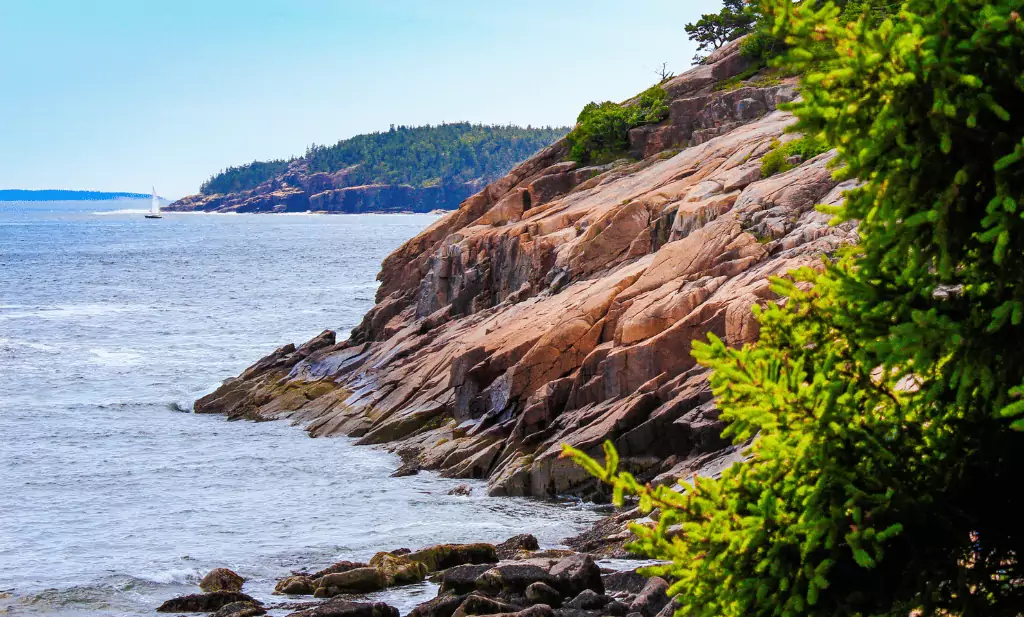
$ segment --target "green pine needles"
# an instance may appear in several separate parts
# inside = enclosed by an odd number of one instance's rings
[[[788,49],[781,63],[805,71],[795,130],[838,149],[838,178],[859,178],[862,183],[834,213],[837,221],[859,220],[861,243],[816,270],[804,269],[772,284],[785,303],[756,310],[761,327],[758,344],[732,350],[716,337],[695,347],[695,357],[713,370],[712,384],[729,436],[739,443],[751,442],[748,461],[726,470],[720,478],[685,478],[679,488],[642,486],[619,468],[614,449],[606,445],[604,464],[568,447],[565,451],[613,488],[615,501],[635,494],[643,510],[661,509],[656,529],[636,526],[634,549],[670,563],[649,569],[670,579],[683,616],[1018,616],[1024,614],[1024,497],[1020,488],[1024,465],[1024,53],[1024,0],[910,0],[880,24],[874,14],[848,22],[834,4],[766,0],[761,9]]]

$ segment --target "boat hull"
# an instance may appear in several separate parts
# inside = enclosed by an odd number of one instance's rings
[[[143,216],[148,219],[159,219],[163,217],[161,215],[151,214],[147,214]]]

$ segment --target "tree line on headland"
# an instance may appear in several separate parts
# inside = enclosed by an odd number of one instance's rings
[[[322,172],[331,173],[347,170],[350,185],[370,184],[409,185],[420,188],[437,185],[459,184],[478,179],[490,182],[508,172],[513,166],[564,135],[569,127],[521,127],[513,125],[486,125],[461,122],[457,123],[413,127],[392,125],[389,131],[369,133],[342,140],[333,145],[310,145],[303,156],[287,160],[256,161],[243,165],[230,167],[214,175],[200,187],[203,194],[222,194],[250,190],[286,172],[293,163],[298,162],[306,167],[308,173]]]

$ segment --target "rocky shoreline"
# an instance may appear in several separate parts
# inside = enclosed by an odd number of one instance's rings
[[[404,462],[399,475],[434,469],[446,477],[486,479],[490,495],[543,497],[568,494],[600,502],[608,495],[585,471],[559,456],[564,442],[600,459],[602,442],[612,440],[626,467],[640,480],[657,484],[695,475],[713,476],[744,457],[743,447],[726,442],[704,369],[689,355],[692,341],[712,333],[736,347],[756,339],[759,329],[750,307],[777,301],[767,280],[803,266],[815,267],[840,247],[856,241],[855,225],[832,226],[816,204],[839,204],[850,184],[837,184],[828,166],[832,153],[790,162],[792,170],[762,178],[762,158],[793,137],[784,133],[794,118],[777,107],[796,98],[795,79],[756,75],[745,82],[726,82],[749,68],[736,40],[713,53],[706,63],[663,84],[672,101],[666,121],[629,132],[634,157],[595,167],[568,161],[566,141],[557,142],[463,202],[460,207],[393,252],[383,263],[376,305],[345,341],[329,330],[301,345],[284,345],[195,403],[195,412],[259,421],[285,419],[317,436],[347,435],[399,454]],[[635,509],[610,516],[588,532],[566,541],[579,554],[626,556],[627,523],[653,524]],[[487,597],[508,606],[490,612],[545,616],[583,607],[568,609],[521,601],[526,588]]]
[[[349,185],[344,173],[327,174],[322,172],[310,173],[300,160],[291,165],[286,173],[251,190],[227,194],[198,194],[185,197],[166,206],[164,210],[175,212],[254,213],[280,213],[313,212],[337,214],[382,213],[449,211],[455,209],[466,198],[480,190],[482,182],[471,182],[445,186],[421,187],[382,184],[362,185]]]
[[[725,90],[721,82],[748,67],[735,42],[719,50],[705,64],[663,84],[673,98],[666,121],[631,133],[630,141],[645,158],[587,167],[568,160],[564,140],[544,150],[471,198],[384,259],[375,305],[345,341],[329,330],[304,344],[283,346],[196,402],[194,411],[255,420],[285,419],[316,436],[346,435],[400,454],[408,467],[437,470],[447,477],[487,479],[491,495],[530,496],[576,495],[599,500],[603,491],[580,467],[558,457],[564,442],[599,458],[601,442],[612,440],[630,470],[644,481],[663,482],[694,474],[714,474],[743,455],[720,437],[722,427],[702,368],[690,357],[691,342],[713,333],[734,346],[756,339],[758,326],[750,307],[776,301],[767,279],[810,265],[857,238],[854,225],[833,226],[815,204],[839,204],[847,184],[837,185],[828,166],[832,153],[793,163],[793,170],[762,178],[762,159],[785,140],[793,117],[775,107],[796,97],[793,79],[758,79]]]
[[[436,597],[414,607],[408,617],[465,617],[469,615],[494,615],[524,617],[671,617],[675,607],[669,602],[667,582],[659,577],[647,577],[634,570],[617,570],[600,567],[592,555],[566,550],[541,550],[535,537],[526,533],[497,544],[448,544],[431,546],[415,551],[406,548],[377,553],[367,563],[342,561],[317,571],[298,570],[277,582],[274,594],[287,598],[278,603],[263,603],[243,592],[244,578],[225,568],[213,569],[199,584],[203,592],[170,599],[155,610],[160,613],[209,613],[214,617],[246,617],[285,612],[290,617],[399,617],[399,610],[385,603],[364,601],[364,594],[429,581],[439,586]]]

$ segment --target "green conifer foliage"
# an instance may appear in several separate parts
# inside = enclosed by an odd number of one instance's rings
[[[844,23],[838,6],[768,0],[765,12],[789,48],[784,63],[806,70],[795,129],[837,148],[840,178],[858,178],[862,183],[834,213],[837,221],[860,220],[861,243],[817,270],[806,269],[772,283],[785,302],[756,310],[761,327],[758,344],[732,350],[716,337],[694,349],[698,360],[713,369],[712,385],[730,437],[749,446],[749,460],[726,470],[719,479],[690,478],[680,488],[642,486],[618,468],[615,450],[607,445],[603,464],[569,447],[567,453],[613,487],[617,502],[627,493],[639,496],[641,509],[662,508],[657,528],[635,527],[637,550],[672,563],[651,569],[670,578],[681,605],[680,616],[902,615],[1017,616],[1024,614],[1024,533],[1021,482],[1024,465],[1024,147],[1024,0],[908,0],[897,14],[878,24],[874,15]],[[665,533],[678,524],[682,534]]]

